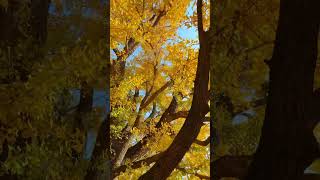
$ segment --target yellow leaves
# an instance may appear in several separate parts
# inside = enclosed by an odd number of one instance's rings
[[[111,106],[118,105],[130,105],[128,99],[128,92],[131,90],[135,89],[135,87],[139,87],[144,81],[144,77],[141,75],[136,75],[134,76],[130,76],[126,78],[120,83],[119,87],[112,88],[111,91]]]
[[[168,53],[169,55],[165,59],[173,64],[167,68],[166,72],[174,81],[174,87],[175,91],[180,92],[184,94],[189,94],[195,78],[195,74],[197,66],[197,51],[191,47],[187,44],[188,42],[181,41],[181,42],[172,45],[168,47]]]
[[[151,129],[151,131],[149,131],[153,134],[153,138],[151,139],[147,142],[147,146],[150,148],[150,152],[162,152],[166,150],[172,142],[174,137],[173,131],[172,130],[172,126],[168,123],[163,123],[161,129]]]
[[[149,166],[143,166],[140,168],[135,169],[131,169],[129,168],[125,173],[121,173],[117,178],[116,176],[115,180],[137,180],[141,175],[142,174],[146,172],[149,168]]]
[[[173,139],[172,138],[168,132],[166,132],[166,133],[162,135],[158,141],[158,143],[153,145],[152,148],[158,152],[160,152],[164,151],[169,147],[172,142]]]
[[[198,140],[202,141],[206,140],[209,136],[210,134],[210,124],[209,124],[202,126],[199,134],[197,138]]]
[[[189,167],[191,167],[196,169],[196,168],[201,166],[206,163],[209,163],[208,158],[205,152],[198,151],[194,151],[191,153],[186,153],[186,155],[184,157],[184,162],[187,162]]]
[[[134,127],[133,127],[131,131],[132,134],[136,136],[140,135],[140,130],[138,128]]]
[[[155,125],[168,107],[172,99],[172,95],[177,97],[177,111],[186,111],[190,109],[193,87],[197,65],[198,57],[198,51],[193,45],[198,45],[198,41],[180,39],[177,34],[177,30],[181,27],[186,19],[186,13],[191,0],[185,0],[178,1],[168,0],[150,0],[152,1],[138,0],[127,1],[125,0],[111,0],[111,48],[117,48],[119,51],[124,50],[129,39],[132,38],[139,44],[137,50],[129,57],[125,59],[126,63],[125,76],[117,82],[117,78],[112,79],[117,86],[112,86],[111,95],[112,116],[116,119],[114,127],[116,127],[118,122],[123,121],[131,126],[136,119],[138,114],[137,109],[140,105],[143,98],[148,93],[147,99],[153,96],[155,92],[170,80],[174,84],[168,87],[158,95],[154,99],[140,114],[145,121],[138,126],[131,129],[135,139],[140,140],[143,136],[152,135],[147,140],[146,144],[148,151],[144,158],[157,152],[162,152],[167,149],[181,128],[185,120],[184,118],[176,119],[169,123],[164,123],[161,128],[155,128]],[[188,158],[191,158],[191,164],[186,161],[184,162],[189,168],[196,164],[201,170],[206,172],[205,167],[209,167],[209,161],[208,157],[209,151],[206,147],[193,147]],[[136,169],[129,169],[118,177],[118,179],[136,179],[143,174],[149,166]],[[198,138],[203,141],[209,134],[209,126],[204,126],[201,131]],[[158,116],[151,119],[147,119],[152,110],[152,103],[156,104],[156,114]],[[134,97],[133,94],[139,90],[139,95]],[[202,161],[195,162],[197,158],[202,158]],[[116,61],[114,56],[112,61]]]
[[[164,1],[157,0],[151,1],[138,0],[132,1],[120,0],[112,0],[111,3],[111,12],[110,16],[111,30],[111,48],[115,48],[120,44],[125,45],[126,40],[130,38],[134,38],[138,43],[139,41],[144,48],[149,48],[151,44],[155,44],[159,43],[164,44],[166,39],[170,38],[174,36],[177,29],[182,21],[185,14],[186,8],[189,2],[188,0],[178,1],[173,2],[168,0]]]

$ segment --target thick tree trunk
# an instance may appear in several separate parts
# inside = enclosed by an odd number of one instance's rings
[[[319,155],[317,143],[308,124],[311,117],[310,108],[313,92],[314,74],[317,56],[317,44],[319,28],[319,14],[320,0],[281,0],[279,21],[273,55],[270,64],[270,87],[267,102],[265,118],[259,145],[248,173],[247,180],[298,180],[302,179],[303,173],[307,166]]]

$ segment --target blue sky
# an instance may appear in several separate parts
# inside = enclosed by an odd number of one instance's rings
[[[186,26],[182,26],[182,27],[178,29],[177,33],[181,38],[186,39],[193,40],[197,40],[198,38],[198,32],[196,27],[187,28]],[[195,9],[194,3],[196,2],[192,1],[187,9],[186,14],[188,16],[190,16],[194,13]]]
[[[196,28],[197,27],[194,27],[188,28],[184,26],[180,28],[179,28],[177,32],[177,33],[181,38],[186,39],[193,40],[197,40],[198,38],[198,32]]]

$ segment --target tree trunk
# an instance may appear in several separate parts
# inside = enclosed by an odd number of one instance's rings
[[[317,56],[317,44],[319,28],[319,14],[320,0],[281,0],[279,18],[275,44],[272,58],[270,62],[270,83],[265,118],[259,145],[256,152],[248,173],[247,180],[297,180],[302,179],[303,173],[307,166],[319,155],[317,143],[308,124],[311,117],[310,108],[313,92],[314,74]]]
[[[48,15],[48,11],[50,0],[31,0],[31,21],[32,35],[37,44],[42,45],[46,42],[47,36],[47,25]]]

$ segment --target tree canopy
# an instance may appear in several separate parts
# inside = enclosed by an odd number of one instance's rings
[[[197,29],[196,6],[195,1],[140,1],[111,1],[110,27],[111,31],[111,62],[112,66],[111,75],[111,143],[113,158],[113,175],[121,179],[136,179],[146,172],[152,165],[167,149],[176,137],[188,115],[194,95],[194,82],[196,75],[198,60],[198,38],[189,39],[179,36],[179,30],[191,28]],[[183,177],[194,179],[201,177],[209,178],[209,139],[210,129],[209,122],[204,122],[196,141],[168,179],[179,179]],[[204,18],[203,22],[206,29],[209,25],[209,3],[204,1]]]

